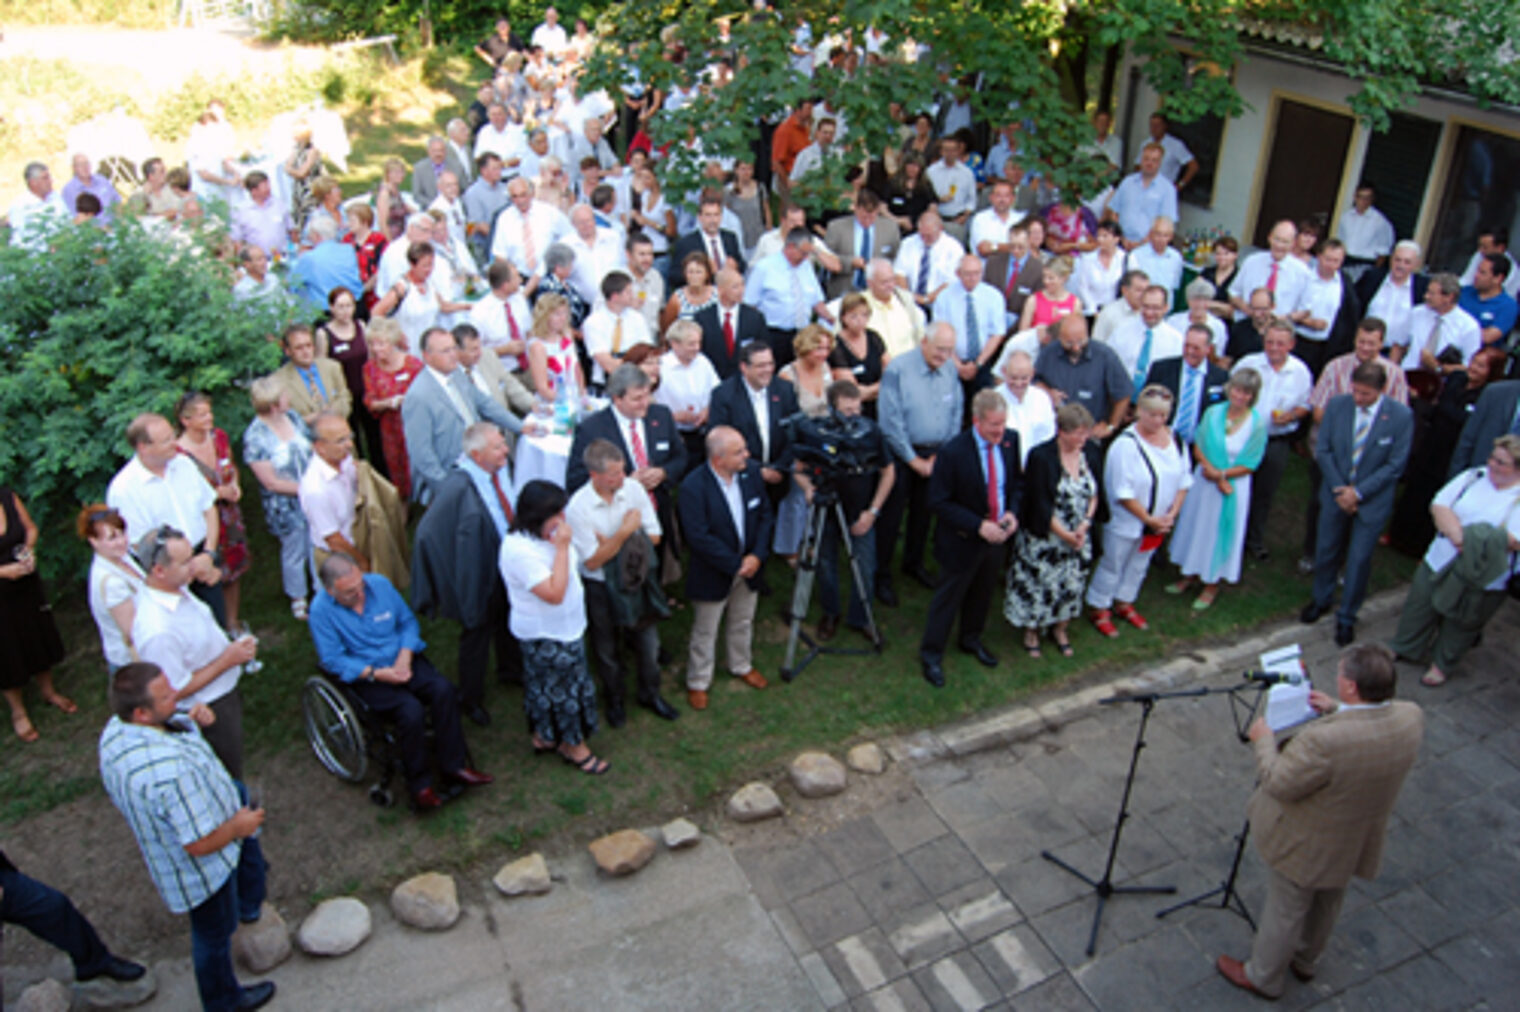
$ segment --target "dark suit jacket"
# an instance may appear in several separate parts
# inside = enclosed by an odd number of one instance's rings
[[[1044,537],[1049,534],[1057,490],[1062,474],[1059,445],[1056,438],[1052,437],[1031,450],[1025,463],[1023,505],[1019,515],[1021,527],[1033,537]],[[1094,479],[1099,507],[1095,514],[1092,532],[1096,532],[1105,499],[1102,492],[1103,452],[1098,441],[1090,439],[1084,444],[1083,450],[1088,469]]]
[[[1489,384],[1479,397],[1464,425],[1449,468],[1448,479],[1464,470],[1483,465],[1486,461],[1495,438],[1509,432],[1520,400],[1520,380],[1507,380]]]
[[[935,558],[945,568],[963,568],[972,564],[980,548],[987,545],[978,532],[981,523],[988,518],[988,490],[974,430],[965,429],[944,443],[936,455],[928,491],[930,508],[938,519],[935,540]],[[1022,512],[1024,481],[1017,434],[1010,430],[1005,432],[1001,445],[1004,509],[1016,517]]]
[[[855,289],[853,284],[854,270],[849,265],[859,253],[854,243],[856,221],[852,214],[830,221],[825,233],[825,244],[841,261],[841,272],[829,274],[826,285],[826,294],[829,299],[839,298]],[[872,241],[869,259],[881,257],[895,259],[901,239],[899,225],[890,217],[882,213],[872,227]]]
[[[1014,287],[1010,292],[1007,285],[1011,257],[1006,253],[995,253],[986,260],[983,280],[1005,294],[1007,310],[1016,316],[1022,313],[1025,301],[1035,293],[1042,290],[1044,267],[1043,261],[1032,253],[1027,255]]]
[[[1180,383],[1183,360],[1179,355],[1156,360],[1151,366],[1145,381],[1146,385],[1158,384],[1166,387],[1173,395],[1174,412],[1180,405]],[[1206,408],[1227,399],[1223,388],[1229,377],[1227,371],[1209,362],[1206,366],[1206,373],[1203,394],[1197,406],[1198,417],[1195,421],[1194,431]],[[1170,421],[1175,424],[1175,417]]]
[[[1340,275],[1341,287],[1341,302],[1327,338],[1327,345],[1325,361],[1351,351],[1354,345],[1354,338],[1357,326],[1363,317],[1362,309],[1365,304],[1358,294],[1357,289],[1342,271]]]
[[[645,451],[650,466],[665,469],[666,478],[656,491],[656,498],[662,510],[670,507],[670,495],[686,469],[686,450],[668,407],[650,403],[645,419]],[[567,468],[566,489],[572,494],[588,481],[588,474],[582,458],[586,449],[595,439],[606,439],[622,450],[625,461],[625,473],[631,474],[635,469],[633,454],[624,437],[622,428],[613,416],[613,408],[609,407],[589,415],[576,428]]]
[[[738,373],[737,350],[748,341],[767,341],[767,327],[764,316],[755,308],[742,303],[737,307],[734,316],[735,342],[735,355],[729,356],[722,328],[722,318],[719,307],[716,303],[696,313],[694,320],[703,330],[702,352],[712,363],[720,379],[725,380]]]
[[[682,263],[687,255],[693,252],[709,253],[706,238],[699,229],[679,238],[669,251],[665,275],[668,293],[685,285]],[[746,263],[742,254],[738,238],[730,230],[720,229],[720,236],[725,257],[734,261],[733,266],[742,273],[746,270]]]
[[[1360,306],[1364,309],[1370,305],[1389,272],[1387,266],[1369,270],[1361,275],[1354,287]],[[1417,272],[1412,276],[1411,293],[1411,307],[1423,304],[1428,279],[1426,275]]]
[[[490,599],[499,578],[497,561],[501,537],[469,474],[454,469],[438,487],[432,503],[417,525],[414,539],[410,593],[413,610],[421,615],[458,620],[466,629],[479,627],[487,623]],[[504,470],[499,475],[504,487],[510,489],[511,476]]]
[[[1315,459],[1323,474],[1321,489],[1322,509],[1338,509],[1333,503],[1333,489],[1353,483],[1362,498],[1356,514],[1361,520],[1380,530],[1391,513],[1397,485],[1407,461],[1413,434],[1413,414],[1409,408],[1387,397],[1381,398],[1364,446],[1354,482],[1349,479],[1354,435],[1354,402],[1350,393],[1330,398],[1317,433]]]
[[[411,192],[422,210],[426,210],[438,196],[436,177],[429,158],[425,157],[413,165]],[[448,150],[445,156],[445,169],[455,174],[460,184],[461,192],[469,183],[470,176],[453,151]]]
[[[678,502],[679,514],[684,535],[690,548],[687,571],[687,596],[694,601],[725,601],[745,555],[754,555],[764,562],[769,553],[773,524],[771,505],[757,464],[751,460],[738,476],[745,510],[745,529],[742,536],[734,529],[732,517],[717,477],[708,465],[697,466],[683,481]],[[753,587],[755,577],[748,581]]]
[[[735,428],[744,436],[751,458],[756,464],[790,472],[794,454],[782,422],[799,411],[794,387],[787,381],[776,377],[768,387],[770,460],[763,459],[761,441],[757,421],[741,374],[735,374],[715,388],[711,397],[709,411],[709,428],[725,425]]]
[[[1262,351],[1264,346],[1263,335],[1258,331],[1249,316],[1232,322],[1229,327],[1225,355],[1233,363],[1250,354]]]

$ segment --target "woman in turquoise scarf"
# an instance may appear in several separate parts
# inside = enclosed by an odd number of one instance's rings
[[[1255,406],[1262,384],[1258,372],[1242,368],[1226,384],[1227,401],[1207,409],[1200,423],[1193,452],[1196,463],[1194,487],[1184,504],[1170,547],[1170,559],[1181,569],[1182,579],[1166,588],[1169,593],[1182,594],[1200,580],[1204,588],[1192,607],[1201,612],[1213,604],[1221,579],[1238,583],[1251,493],[1251,476],[1260,463],[1267,443],[1268,427]]]

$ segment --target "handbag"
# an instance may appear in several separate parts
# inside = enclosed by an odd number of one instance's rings
[[[1505,588],[1509,597],[1520,600],[1520,568],[1517,564],[1517,553],[1511,552],[1509,576]],[[1471,487],[1485,476],[1486,470],[1480,467],[1452,500],[1452,508],[1456,505]],[[1520,496],[1516,496],[1499,527],[1507,531],[1510,519],[1516,508],[1520,506]]]
[[[1156,471],[1144,449],[1142,440],[1130,429],[1128,433],[1141,447],[1140,457],[1150,475],[1151,487],[1147,512],[1154,516],[1159,483],[1159,478]],[[1143,553],[1152,552],[1160,548],[1166,539],[1164,534],[1147,530],[1142,535],[1139,545],[1139,551]],[[1174,432],[1173,437],[1174,444],[1181,453],[1180,441]]]

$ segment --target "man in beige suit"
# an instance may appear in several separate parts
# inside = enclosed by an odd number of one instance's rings
[[[496,354],[485,354],[479,332],[472,324],[463,323],[455,326],[452,331],[459,345],[458,358],[459,364],[471,382],[507,410],[520,417],[526,417],[534,407],[534,397],[516,375],[509,371]]]
[[[1371,879],[1378,873],[1388,817],[1418,752],[1423,733],[1423,713],[1414,703],[1393,701],[1395,677],[1393,654],[1380,644],[1357,644],[1342,652],[1337,673],[1338,703],[1318,691],[1311,693],[1311,704],[1324,715],[1299,731],[1281,752],[1266,722],[1258,718],[1249,729],[1257,760],[1259,783],[1247,809],[1258,850],[1270,869],[1268,896],[1248,962],[1221,955],[1216,963],[1220,973],[1237,986],[1272,1000],[1282,995],[1287,971],[1303,981],[1311,980],[1339,912],[1346,886],[1353,876]]]
[[[289,407],[311,425],[320,414],[329,413],[346,420],[351,412],[352,398],[340,365],[330,358],[317,356],[311,326],[297,323],[287,328],[281,338],[288,360],[273,375],[289,396]]]

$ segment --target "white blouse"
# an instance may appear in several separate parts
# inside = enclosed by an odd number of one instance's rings
[[[108,664],[114,668],[130,663],[136,659],[131,645],[111,614],[111,609],[124,602],[135,598],[145,579],[136,563],[128,557],[123,560],[133,575],[100,555],[95,555],[90,568],[88,596],[91,612],[99,631],[104,655]]]
[[[578,641],[587,629],[583,587],[579,573],[580,558],[572,545],[569,549],[569,576],[563,601],[557,605],[550,604],[533,593],[533,588],[551,578],[556,549],[551,542],[520,532],[510,534],[502,540],[499,558],[499,567],[508,592],[511,609],[510,629],[514,637],[520,640],[550,639],[565,642]]]
[[[1192,475],[1186,457],[1173,440],[1164,448],[1153,446],[1131,429],[1116,439],[1110,448],[1105,466],[1105,485],[1111,509],[1108,525],[1118,537],[1139,538],[1146,532],[1139,518],[1119,504],[1121,500],[1135,499],[1152,514],[1162,514],[1169,509],[1178,492],[1192,487]]]
[[[1480,523],[1506,527],[1511,536],[1520,538],[1520,484],[1501,490],[1494,485],[1485,468],[1473,468],[1458,474],[1437,493],[1432,504],[1447,507],[1453,511],[1463,526]],[[1440,573],[1458,554],[1450,540],[1438,531],[1422,561],[1434,571]],[[1504,591],[1511,572],[1507,569],[1485,589],[1492,591]]]

